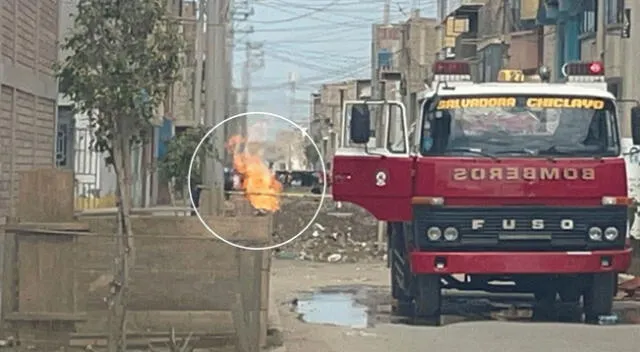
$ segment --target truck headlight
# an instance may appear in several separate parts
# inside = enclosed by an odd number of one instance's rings
[[[593,241],[601,241],[603,236],[603,230],[598,227],[591,227],[588,232],[589,239]]]
[[[617,239],[619,235],[619,231],[614,227],[609,227],[605,229],[604,234],[604,238],[609,241],[613,241]]]
[[[427,235],[428,239],[432,241],[436,241],[440,239],[442,235],[442,231],[437,227],[430,227],[427,231]]]
[[[459,233],[457,229],[453,227],[449,227],[444,230],[444,239],[447,241],[454,241],[458,239],[459,235]]]

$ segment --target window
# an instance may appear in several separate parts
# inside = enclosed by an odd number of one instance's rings
[[[512,32],[516,32],[521,31],[528,30],[532,29],[536,27],[536,20],[535,16],[531,16],[530,9],[535,2],[528,0],[510,0],[509,7],[511,17],[507,19],[510,24]]]
[[[593,33],[597,31],[597,13],[598,7],[597,0],[586,0],[584,3],[584,8],[580,18],[580,33]]]
[[[570,157],[583,156],[615,156],[620,151],[616,133],[616,115],[613,102],[597,98],[577,96],[525,96],[491,97],[456,97],[441,98],[435,111],[427,113],[424,122],[421,149],[422,155],[459,155],[480,154],[501,155]],[[566,101],[565,107],[548,107],[552,101]]]
[[[387,114],[388,112],[387,141],[387,149],[392,153],[396,153],[400,154],[407,153],[407,148],[404,130],[404,118],[402,111],[398,105],[388,105]]]
[[[624,4],[624,0],[606,0],[605,4],[606,4],[605,10],[606,16],[607,24],[622,24],[623,20]]]

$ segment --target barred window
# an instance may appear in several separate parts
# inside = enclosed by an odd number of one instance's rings
[[[597,15],[598,7],[597,0],[585,0],[584,3],[584,9],[581,15],[580,20],[580,33],[593,33],[597,31]]]
[[[624,0],[607,0],[606,3],[606,8],[605,8],[607,24],[621,24],[623,21],[624,4]]]

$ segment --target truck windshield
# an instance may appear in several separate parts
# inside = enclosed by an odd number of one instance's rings
[[[489,155],[534,157],[539,156],[577,156],[586,157],[615,156],[619,154],[619,143],[615,107],[611,100],[593,97],[565,96],[481,96],[466,96],[443,97],[423,110],[423,131],[421,141],[421,154],[434,156],[455,155],[476,155],[483,152]]]

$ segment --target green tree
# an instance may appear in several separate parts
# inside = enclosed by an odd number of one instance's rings
[[[188,171],[193,154],[197,147],[208,131],[205,127],[190,128],[175,136],[167,143],[166,153],[159,162],[158,166],[161,174],[169,183],[169,187],[173,205],[175,205],[175,195],[178,191],[187,199],[185,187],[187,185]],[[212,143],[203,143],[198,151],[198,155],[193,165],[192,174],[192,182],[202,183],[202,176],[200,166],[205,155],[213,153]]]
[[[132,203],[131,188],[132,169],[131,152],[133,146],[145,140],[158,107],[162,104],[172,84],[177,80],[181,62],[182,43],[177,24],[168,18],[166,0],[79,0],[72,33],[62,41],[61,47],[72,54],[58,65],[58,76],[61,90],[75,103],[75,111],[89,116],[91,127],[96,131],[91,147],[96,151],[106,153],[106,160],[113,165],[117,177],[118,191],[118,250],[111,295],[108,299],[110,311],[109,351],[124,351],[126,347],[126,306],[129,283],[129,272],[135,262],[135,252],[130,217]]]

